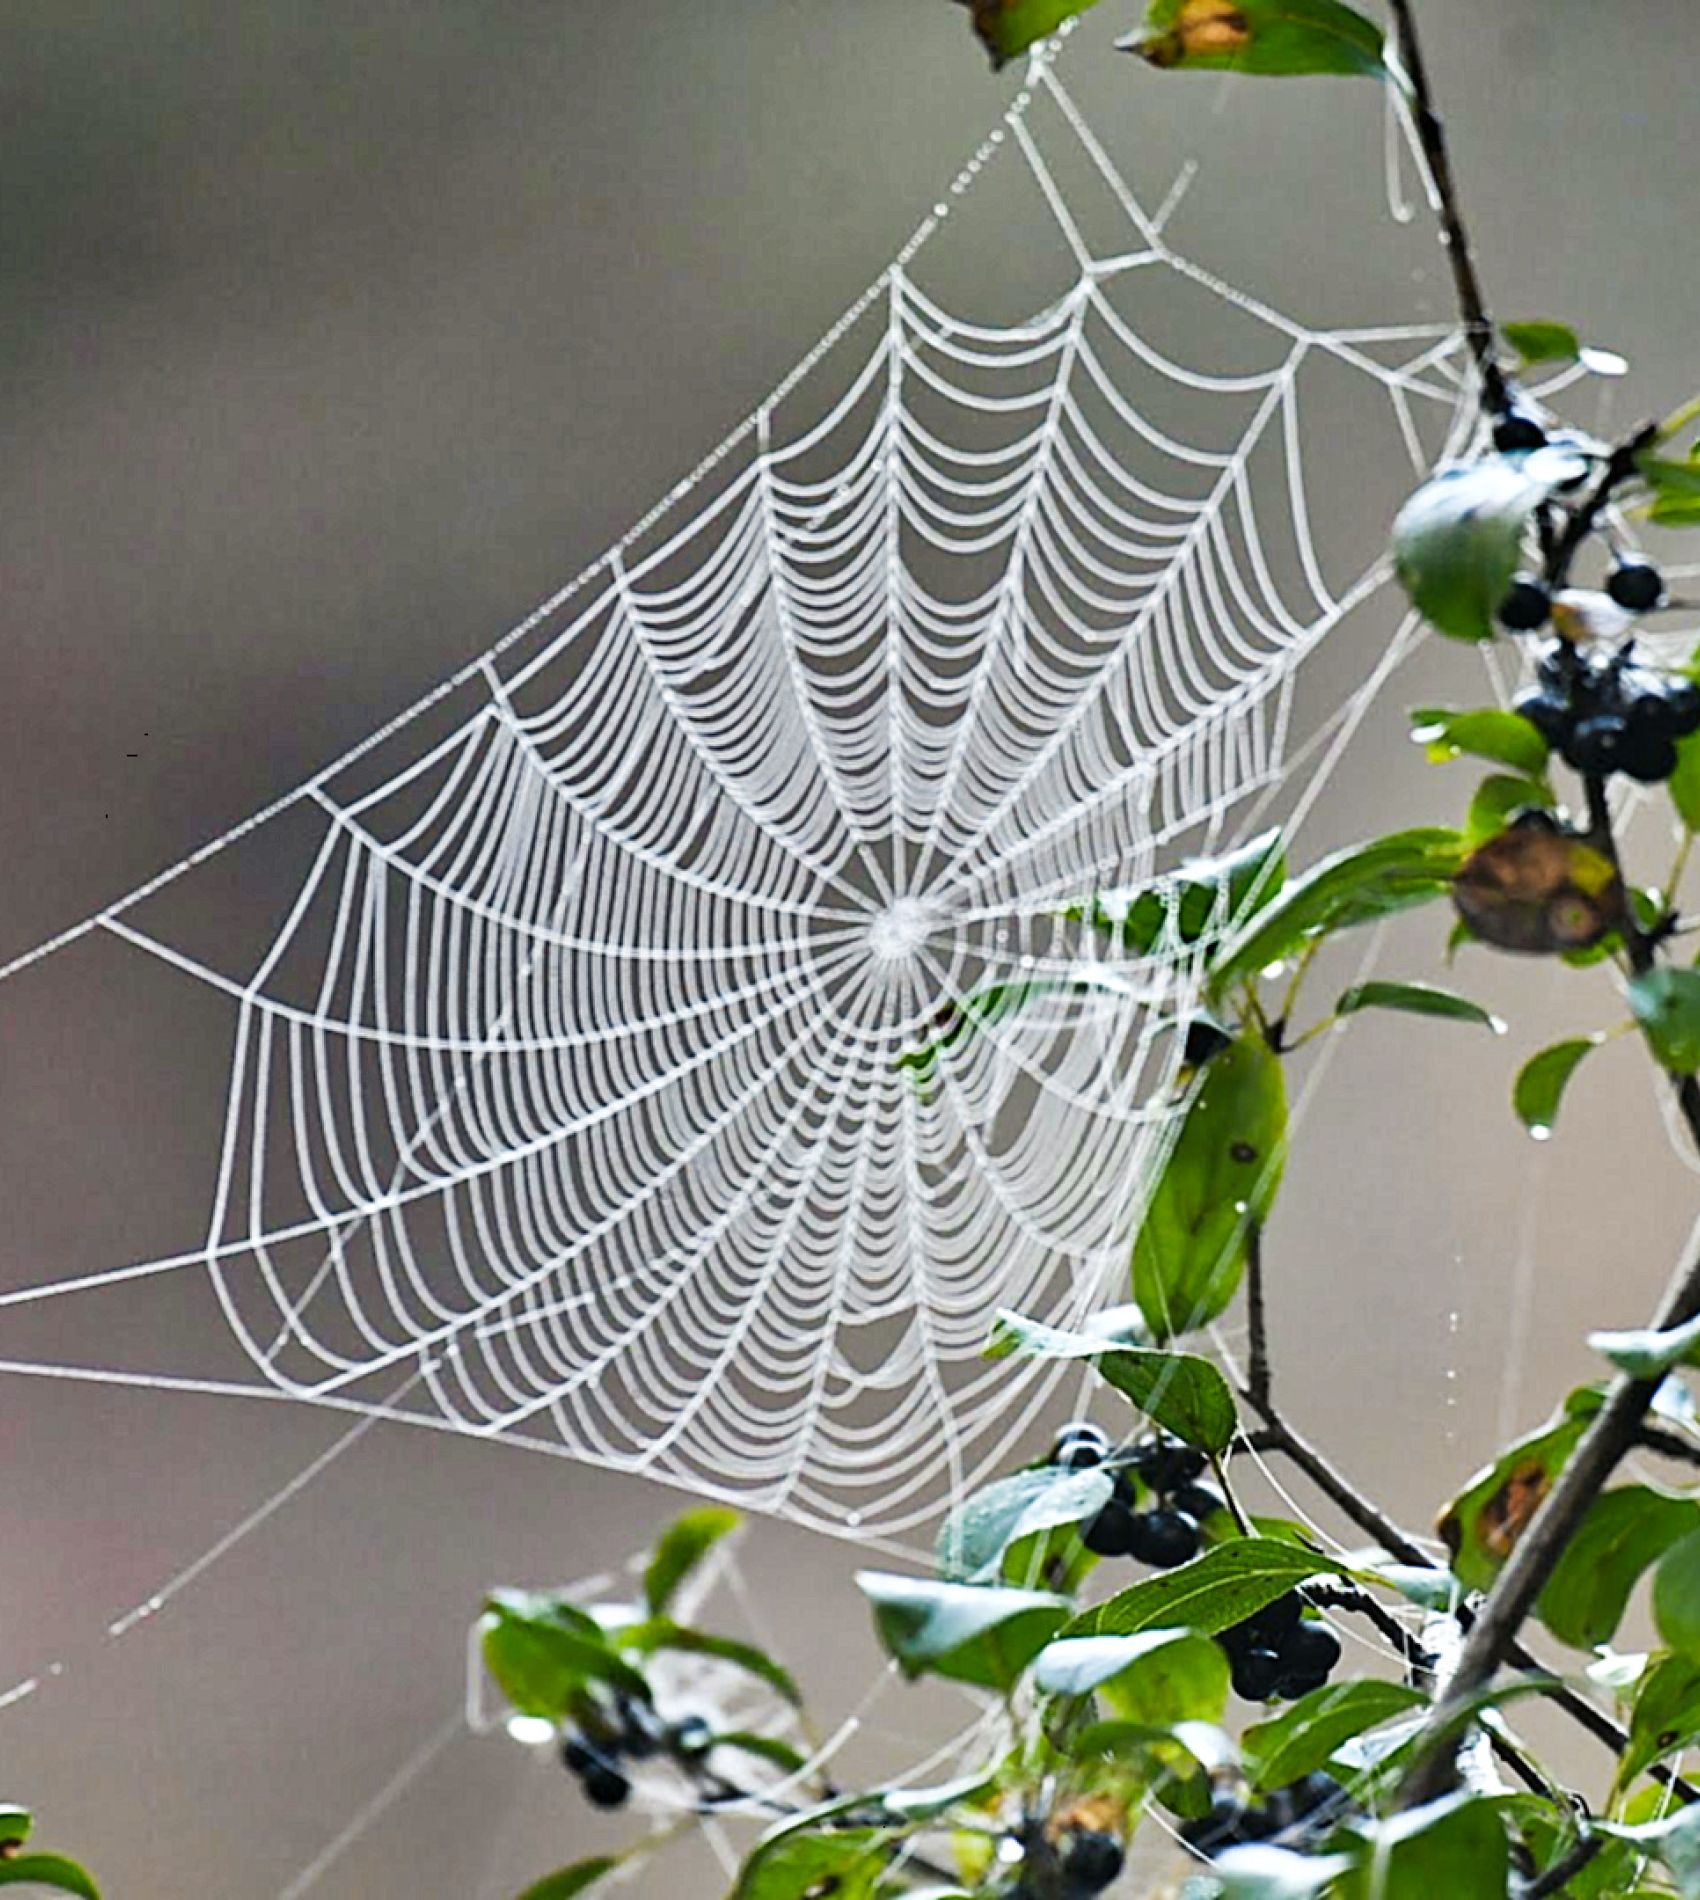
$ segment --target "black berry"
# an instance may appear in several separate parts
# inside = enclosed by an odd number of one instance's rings
[[[1537,684],[1525,690],[1513,701],[1512,710],[1530,723],[1551,748],[1560,746],[1570,730],[1573,718],[1567,697]]]
[[[1664,593],[1662,573],[1652,563],[1633,557],[1624,557],[1615,568],[1606,582],[1606,592],[1615,603],[1632,612],[1646,612],[1657,606]]]
[[[1231,1794],[1224,1790],[1214,1794],[1210,1815],[1185,1823],[1180,1830],[1182,1840],[1200,1854],[1207,1856],[1249,1838],[1240,1831],[1244,1810],[1241,1803]]]
[[[1113,1497],[1086,1525],[1082,1532],[1082,1540],[1088,1550],[1101,1557],[1111,1558],[1133,1556],[1139,1537],[1140,1517],[1123,1498]]]
[[[1199,1484],[1187,1484],[1170,1494],[1167,1500],[1170,1507],[1202,1523],[1216,1512],[1225,1508],[1223,1498],[1209,1487]]]
[[[1156,1510],[1135,1520],[1135,1532],[1131,1554],[1154,1568],[1175,1568],[1196,1556],[1200,1547],[1198,1522],[1183,1513],[1169,1510]]]
[[[1232,1044],[1232,1036],[1218,1024],[1206,1017],[1196,1017],[1188,1024],[1185,1035],[1183,1055],[1185,1063],[1191,1067],[1200,1067]]]
[[[1304,1604],[1296,1592],[1289,1592],[1261,1608],[1242,1625],[1249,1636],[1279,1649],[1302,1621]]]
[[[1236,1694],[1248,1701],[1264,1701],[1274,1694],[1285,1673],[1281,1656],[1274,1648],[1258,1645],[1246,1649],[1233,1660],[1232,1685]]]
[[[1497,608],[1497,616],[1502,625],[1513,631],[1533,631],[1546,624],[1551,608],[1551,598],[1545,586],[1531,576],[1523,575],[1516,578]]]
[[[1546,446],[1548,438],[1544,429],[1536,418],[1527,411],[1513,407],[1495,422],[1492,438],[1495,449],[1504,454],[1531,451]]]
[[[1135,1464],[1156,1491],[1165,1495],[1194,1482],[1203,1474],[1208,1462],[1204,1454],[1174,1441],[1165,1439],[1140,1448],[1134,1459]]]
[[[1280,1646],[1280,1657],[1283,1670],[1289,1677],[1327,1676],[1339,1662],[1341,1654],[1340,1640],[1323,1624],[1301,1621]]]
[[[1072,1887],[1086,1894],[1095,1894],[1111,1884],[1121,1873],[1125,1859],[1123,1847],[1115,1837],[1106,1833],[1094,1831],[1080,1834],[1073,1841],[1063,1861],[1063,1874]]]
[[[602,1756],[577,1735],[570,1735],[562,1741],[560,1752],[563,1764],[572,1773],[581,1777],[593,1769],[605,1765]]]
[[[587,1799],[596,1807],[610,1809],[623,1805],[630,1795],[631,1785],[626,1776],[613,1767],[597,1763],[582,1776],[582,1786]]]
[[[1604,775],[1616,770],[1627,733],[1626,722],[1619,714],[1602,713],[1579,720],[1562,745],[1562,756],[1576,770],[1587,775]]]
[[[668,1744],[674,1753],[687,1757],[697,1756],[707,1752],[714,1740],[712,1727],[700,1716],[691,1716],[682,1719],[668,1731]]]
[[[1065,1427],[1056,1440],[1051,1461],[1057,1467],[1074,1470],[1092,1468],[1102,1464],[1112,1449],[1111,1440],[1101,1428],[1089,1421],[1077,1421]]]
[[[1618,768],[1632,778],[1643,783],[1658,783],[1669,777],[1677,763],[1676,742],[1665,734],[1647,729],[1632,722],[1619,751]]]

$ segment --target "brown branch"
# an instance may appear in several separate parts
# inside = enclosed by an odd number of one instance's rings
[[[1417,136],[1439,203],[1442,243],[1447,253],[1464,330],[1481,378],[1484,404],[1494,415],[1505,415],[1513,405],[1510,387],[1498,360],[1495,329],[1486,304],[1460,208],[1444,127],[1434,108],[1427,71],[1410,0],[1389,0],[1399,61],[1406,79]]]

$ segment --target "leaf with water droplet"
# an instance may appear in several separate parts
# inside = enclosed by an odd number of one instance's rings
[[[1567,362],[1577,360],[1583,347],[1576,331],[1567,325],[1549,320],[1528,320],[1502,323],[1499,327],[1502,338],[1518,355],[1523,365],[1547,362]]]
[[[1700,1070],[1700,970],[1663,966],[1633,976],[1628,986],[1628,1001],[1657,1060],[1672,1073],[1688,1075]]]
[[[962,0],[971,10],[973,30],[987,50],[995,70],[1054,32],[1069,20],[1087,10],[1097,0]]]
[[[1336,1005],[1336,1014],[1346,1015],[1370,1008],[1395,1010],[1426,1016],[1475,1023],[1501,1034],[1506,1026],[1497,1017],[1469,999],[1438,987],[1420,984],[1373,981],[1351,987],[1342,994]]]
[[[1513,1102],[1517,1116],[1539,1140],[1551,1136],[1565,1089],[1580,1062],[1604,1039],[1597,1034],[1587,1037],[1567,1039],[1544,1049],[1524,1064],[1514,1083]]]
[[[1339,0],[1151,0],[1143,30],[1117,44],[1163,69],[1205,71],[1229,70],[1261,76],[1299,76],[1319,74],[1385,77],[1383,36],[1380,27]]]

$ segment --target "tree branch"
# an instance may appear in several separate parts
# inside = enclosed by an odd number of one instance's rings
[[[1494,415],[1504,415],[1512,406],[1511,390],[1498,359],[1494,326],[1486,304],[1460,208],[1444,127],[1434,108],[1427,71],[1410,0],[1389,0],[1398,58],[1406,82],[1418,139],[1439,204],[1442,242],[1447,253],[1465,333],[1481,379],[1484,404]]]

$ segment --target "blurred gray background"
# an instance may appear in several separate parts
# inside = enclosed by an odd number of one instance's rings
[[[996,117],[1019,77],[992,79],[949,0],[714,0],[560,0],[17,0],[0,11],[0,334],[3,338],[0,958],[73,923],[309,774],[480,648],[620,531],[750,408],[883,265]],[[104,1629],[228,1533],[347,1429],[305,1408],[0,1378],[0,1678],[64,1669],[0,1715],[1,1793],[38,1805],[44,1842],[84,1854],[119,1900],[280,1895],[456,1710],[467,1622],[486,1583],[578,1576],[639,1547],[676,1498],[557,1461],[402,1428],[377,1428],[121,1642]],[[1275,1236],[1275,1337],[1291,1411],[1417,1524],[1508,1426],[1536,1420],[1587,1367],[1581,1332],[1644,1315],[1698,1200],[1630,1048],[1602,1055],[1546,1149],[1520,1135],[1505,1104],[1514,1064],[1548,1035],[1614,1020],[1605,981],[1475,959],[1458,978],[1513,1020],[1507,1040],[1379,1023],[1343,1040],[1304,1124]],[[1633,359],[1632,382],[1578,403],[1584,424],[1661,410],[1700,382],[1690,230],[1699,18],[1689,0],[1425,0],[1421,11],[1491,292],[1506,315],[1561,317]],[[0,987],[0,1285],[57,1278],[191,1245],[203,1226],[228,1028],[115,946],[83,945]],[[1076,35],[1063,69],[1138,182],[1156,196],[1188,155],[1204,162],[1172,235],[1202,260],[1310,322],[1445,318],[1445,276],[1427,228],[1388,221],[1373,87],[1164,81],[1109,51],[1135,10],[1106,0]],[[309,1889],[327,1900],[494,1900],[601,1839],[555,1768],[500,1737],[454,1739]],[[772,1645],[815,1671],[828,1713],[852,1700],[876,1663],[841,1545],[757,1525],[744,1553]],[[1425,775],[1400,737],[1400,704],[1480,690],[1472,658],[1431,647],[1406,674],[1317,813],[1316,839],[1452,811],[1466,787]],[[177,1297],[162,1285],[0,1318],[0,1357],[192,1363]],[[1046,295],[1020,229],[972,222],[940,267],[957,302],[1011,312]],[[291,864],[257,854],[197,885],[198,927],[236,941],[286,895]],[[946,1715],[893,1691],[863,1745],[889,1768]],[[720,1874],[690,1854],[660,1865],[644,1892],[715,1893]],[[1433,975],[1432,926],[1394,944],[1389,973]],[[1329,528],[1368,552],[1386,525],[1380,502]]]

